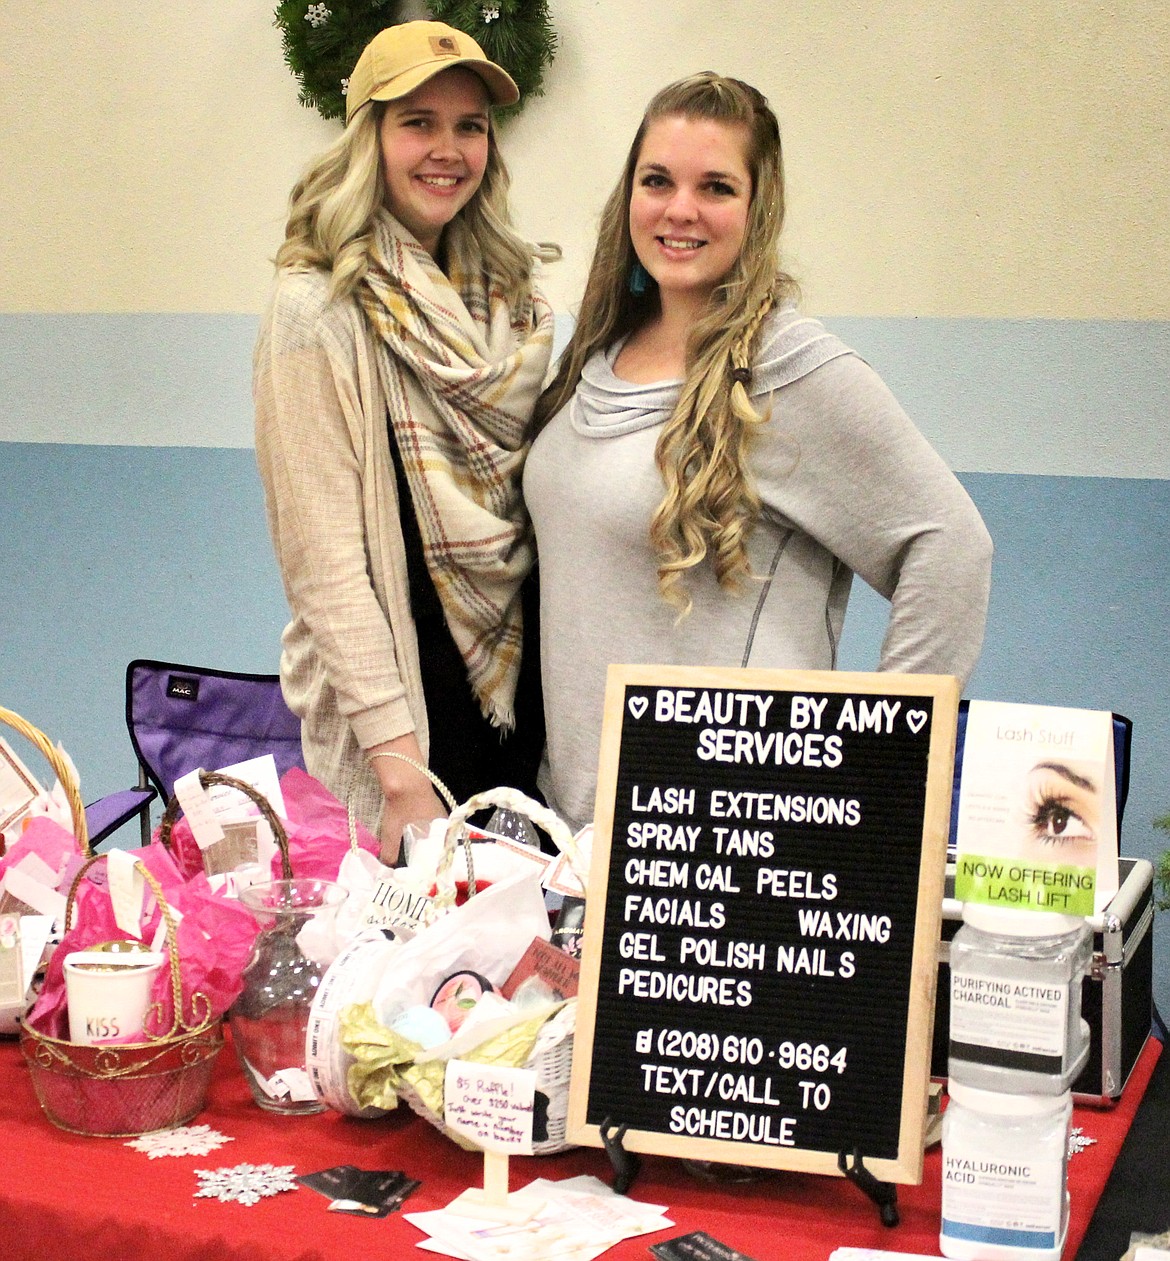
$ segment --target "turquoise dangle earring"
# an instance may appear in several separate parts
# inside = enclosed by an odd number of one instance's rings
[[[628,288],[630,293],[635,296],[643,296],[655,282],[649,273],[639,260],[635,259],[628,281]]]

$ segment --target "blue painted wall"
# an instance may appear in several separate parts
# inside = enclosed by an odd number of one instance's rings
[[[275,671],[286,610],[267,535],[251,442],[250,355],[256,320],[248,316],[53,316],[0,316],[0,443],[0,700],[64,744],[79,766],[87,800],[129,783],[135,770],[123,722],[123,673],[128,660],[142,655],[244,670]],[[1122,850],[1151,859],[1164,845],[1150,822],[1170,809],[1168,678],[1170,647],[1170,486],[1167,449],[1170,324],[844,319],[828,321],[871,360],[959,475],[986,519],[997,548],[992,604],[984,655],[968,692],[976,697],[1118,710],[1135,720],[1132,780]],[[884,603],[863,588],[855,593],[842,650],[844,668],[872,669],[884,624]],[[1160,1005],[1170,1009],[1168,930],[1160,925],[1157,968]]]

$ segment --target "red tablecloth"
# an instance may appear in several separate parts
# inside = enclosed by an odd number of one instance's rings
[[[253,1104],[230,1047],[221,1052],[207,1110],[197,1119],[234,1139],[208,1156],[150,1159],[121,1140],[80,1137],[55,1129],[41,1114],[16,1043],[0,1043],[0,1251],[6,1260],[129,1261],[140,1257],[184,1261],[350,1261],[365,1254],[392,1259],[428,1256],[414,1247],[424,1237],[398,1215],[370,1220],[327,1212],[325,1198],[305,1188],[262,1200],[253,1206],[193,1198],[199,1184],[194,1171],[248,1163],[292,1164],[299,1175],[339,1164],[404,1170],[423,1184],[405,1205],[407,1211],[440,1208],[467,1186],[482,1184],[482,1160],[458,1148],[404,1108],[386,1120],[363,1122],[330,1113],[293,1119],[264,1113]],[[761,1261],[824,1261],[835,1246],[850,1246],[938,1254],[940,1156],[937,1147],[927,1154],[923,1184],[898,1187],[901,1226],[884,1228],[873,1205],[845,1179],[780,1173],[743,1187],[696,1182],[679,1161],[647,1156],[631,1196],[667,1206],[676,1228],[618,1244],[605,1257],[646,1261],[648,1243],[700,1228]],[[1162,1048],[1150,1040],[1116,1109],[1077,1108],[1073,1123],[1096,1142],[1070,1161],[1071,1223],[1065,1258],[1073,1258]],[[587,1172],[611,1181],[607,1158],[599,1149],[583,1149],[553,1158],[517,1158],[510,1163],[513,1190],[539,1175],[554,1179]]]

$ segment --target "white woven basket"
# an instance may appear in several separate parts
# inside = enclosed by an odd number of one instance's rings
[[[536,1071],[536,1093],[545,1098],[536,1100],[532,1149],[534,1155],[553,1155],[570,1149],[572,1145],[565,1141],[577,1000],[571,999],[554,1013],[542,1028],[524,1067]],[[454,1137],[445,1125],[442,1116],[430,1109],[413,1088],[408,1084],[399,1088],[398,1095],[413,1111],[448,1137]]]
[[[534,1125],[533,1154],[550,1155],[567,1150],[571,1146],[565,1140],[577,999],[571,999],[552,1014],[539,1033],[524,1067],[536,1071],[536,1091],[547,1103],[538,1098]],[[588,874],[582,870],[582,859],[567,826],[556,814],[515,789],[497,788],[473,796],[450,814],[439,871],[439,906],[451,906],[455,898],[454,881],[447,879],[457,850],[465,834],[464,825],[471,815],[490,806],[518,812],[548,833],[584,885]],[[399,1096],[416,1113],[449,1137],[441,1115],[431,1109],[410,1085],[399,1088]],[[474,876],[469,868],[469,895],[474,893]]]

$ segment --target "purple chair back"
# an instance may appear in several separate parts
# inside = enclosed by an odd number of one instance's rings
[[[197,768],[213,770],[271,752],[279,773],[304,765],[300,739],[300,721],[285,705],[278,676],[232,672],[149,660],[135,660],[127,667],[126,718],[131,741],[146,778],[159,792],[164,803],[171,799],[175,779]]]

